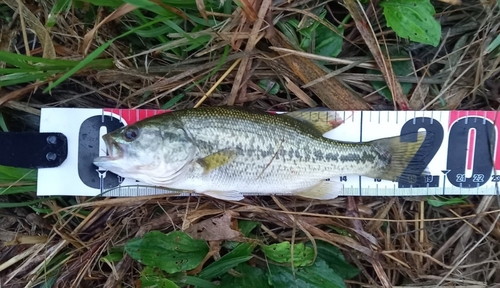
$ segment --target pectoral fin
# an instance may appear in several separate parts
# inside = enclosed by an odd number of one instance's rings
[[[303,190],[293,193],[294,195],[301,196],[307,198],[322,200],[328,200],[333,199],[338,197],[343,190],[343,184],[338,182],[325,181],[321,181],[319,184]]]
[[[337,112],[326,109],[326,110],[318,108],[313,108],[309,109],[303,109],[298,111],[290,112],[283,115],[286,115],[313,125],[322,135],[342,124],[342,119],[337,113]]]
[[[210,172],[217,168],[218,168],[227,164],[234,160],[237,155],[237,151],[236,150],[226,149],[228,150],[223,150],[212,154],[205,157],[197,160],[198,163],[204,168],[204,172],[205,174]]]

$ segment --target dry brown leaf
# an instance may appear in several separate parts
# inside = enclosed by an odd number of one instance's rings
[[[315,85],[311,85],[310,88],[321,100],[327,107],[333,110],[369,110],[370,106],[360,97],[352,93],[340,82],[335,77],[331,77]],[[305,83],[308,83],[319,78],[324,77],[327,73],[313,61],[307,58],[278,51],[282,58],[298,78]],[[288,41],[286,37],[280,32],[276,30],[275,37],[269,39],[273,46],[281,48],[291,49],[296,50]]]
[[[284,76],[284,77],[286,81],[286,87],[291,91],[299,98],[305,103],[311,107],[316,107],[318,104],[305,93],[301,88],[291,81],[288,77]]]
[[[216,241],[232,239],[242,236],[241,232],[237,230],[237,225],[236,228],[232,221],[233,217],[238,214],[234,212],[228,211],[218,218],[212,218],[196,223],[184,231],[195,239],[203,239],[207,241]]]
[[[411,107],[416,110],[419,110],[425,106],[425,99],[427,98],[430,87],[430,85],[428,84],[419,84],[415,89],[410,99],[410,107]]]
[[[401,85],[396,79],[391,63],[381,51],[380,46],[372,28],[360,12],[356,0],[346,0],[345,5],[353,19],[357,28],[373,56],[382,73],[391,92],[394,100],[401,110],[410,110],[410,105],[406,96],[403,92]]]
[[[193,211],[187,211],[187,216],[186,214],[185,216],[183,211],[179,216],[179,217],[183,217],[182,231],[188,229],[191,225],[193,223],[199,219],[204,217],[207,216],[220,214],[221,211],[218,209],[203,209],[203,207],[201,207]]]
[[[470,94],[470,90],[463,88],[465,87],[454,86],[447,90],[443,96],[443,98],[446,104],[446,109],[452,110],[457,109],[465,98]],[[435,108],[442,109],[441,106],[440,102],[437,102],[434,104]]]
[[[87,55],[88,52],[92,42],[94,35],[100,27],[106,23],[114,20],[121,17],[126,14],[137,9],[137,7],[133,5],[129,4],[124,4],[118,8],[109,15],[99,23],[90,31],[84,36],[84,38],[82,46],[82,51],[83,55]]]

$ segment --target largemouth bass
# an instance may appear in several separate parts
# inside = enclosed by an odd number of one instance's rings
[[[319,114],[298,111],[284,114],[274,114],[250,111],[237,108],[195,108],[166,113],[151,117],[104,135],[108,155],[94,159],[95,165],[126,178],[131,178],[148,184],[178,190],[203,194],[225,200],[242,200],[245,194],[257,194],[261,195],[280,194],[296,195],[314,199],[334,199],[342,192],[343,184],[326,180],[335,176],[353,174],[389,180],[400,179],[423,175],[426,167],[418,164],[411,166],[410,161],[422,164],[426,149],[420,149],[425,141],[425,131],[414,134],[415,142],[402,142],[399,136],[362,143],[348,143],[328,139],[322,135],[333,128],[332,123],[325,121],[317,121]],[[335,119],[335,111],[322,112],[315,113],[326,113]]]

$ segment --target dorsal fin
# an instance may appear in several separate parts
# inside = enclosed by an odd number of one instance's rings
[[[329,131],[337,127],[343,123],[343,120],[338,113],[327,108],[310,108],[306,109],[302,109],[297,111],[291,112],[284,114],[299,120],[307,122],[311,124],[322,134],[324,134]]]

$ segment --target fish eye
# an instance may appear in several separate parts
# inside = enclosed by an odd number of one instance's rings
[[[126,141],[132,141],[136,139],[139,135],[139,130],[138,128],[134,126],[130,126],[125,129],[123,133],[123,136]]]

